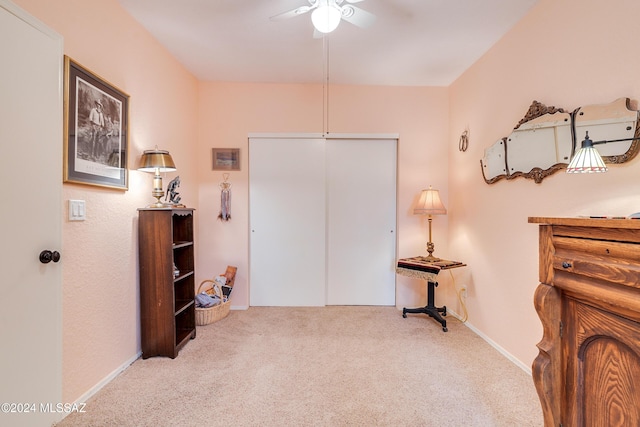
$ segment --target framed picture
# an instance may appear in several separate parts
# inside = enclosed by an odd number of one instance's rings
[[[240,149],[214,148],[212,149],[213,161],[213,170],[240,170]]]
[[[65,55],[64,122],[64,182],[86,184],[128,190],[128,171],[127,162],[129,96],[111,84],[75,62]]]

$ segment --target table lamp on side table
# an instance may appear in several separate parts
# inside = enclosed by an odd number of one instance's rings
[[[159,200],[164,194],[162,182],[161,172],[171,172],[176,171],[175,163],[168,151],[162,150],[158,150],[157,147],[153,150],[145,150],[140,160],[140,164],[138,170],[146,172],[153,172],[154,174],[152,196],[157,199],[155,203],[148,206],[150,208],[161,208],[168,206]]]
[[[432,255],[434,251],[434,245],[432,241],[432,215],[443,215],[447,212],[440,198],[438,190],[434,190],[430,185],[429,188],[422,191],[417,205],[414,209],[413,213],[419,215],[428,215],[429,239],[427,246],[428,255],[425,260],[432,261],[438,261],[440,259]]]

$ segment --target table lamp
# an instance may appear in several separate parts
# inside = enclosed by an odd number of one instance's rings
[[[163,190],[161,172],[169,172],[176,171],[176,168],[172,158],[168,151],[162,150],[158,150],[157,147],[153,150],[145,150],[141,158],[138,170],[145,172],[155,172],[153,184],[152,196],[157,199],[155,203],[148,206],[150,208],[161,208],[166,206],[160,200],[164,193]]]
[[[440,198],[438,190],[434,190],[430,185],[429,188],[422,191],[417,205],[414,209],[413,213],[419,215],[428,215],[429,239],[427,246],[428,255],[426,258],[427,261],[439,261],[440,259],[432,255],[434,251],[434,245],[432,241],[432,215],[443,215],[447,212]]]

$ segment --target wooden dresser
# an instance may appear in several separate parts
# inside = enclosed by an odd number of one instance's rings
[[[543,337],[538,345],[539,353],[532,366],[533,378],[542,406],[546,426],[640,426],[640,220],[616,219],[560,218],[531,217],[528,222],[539,224],[539,284],[534,297],[535,307],[543,325]]]

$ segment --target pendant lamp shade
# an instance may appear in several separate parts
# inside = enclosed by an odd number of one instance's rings
[[[608,170],[602,158],[597,150],[594,146],[593,142],[589,137],[588,132],[586,132],[585,138],[582,142],[581,148],[572,159],[567,168],[565,173],[594,173],[605,172]]]

